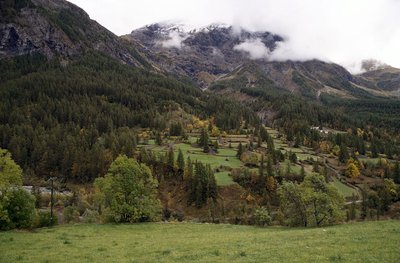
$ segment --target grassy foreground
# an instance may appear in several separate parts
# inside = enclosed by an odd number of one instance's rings
[[[162,223],[130,225],[79,225],[61,226],[49,229],[42,229],[35,232],[0,232],[0,262],[400,262],[400,221],[383,221],[350,224],[323,228],[306,229],[270,228],[260,228],[248,226],[223,225],[180,223]]]

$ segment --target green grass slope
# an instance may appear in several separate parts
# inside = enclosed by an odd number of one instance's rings
[[[321,228],[306,229],[270,228],[260,228],[248,226],[180,223],[124,225],[92,225],[62,226],[49,229],[42,229],[35,232],[3,232],[0,236],[0,262],[400,262],[400,254],[398,247],[400,240],[400,221],[381,221],[360,223]]]

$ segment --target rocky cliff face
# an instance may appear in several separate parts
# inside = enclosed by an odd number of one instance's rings
[[[246,52],[239,50],[238,46],[247,41],[255,41],[264,46],[265,50],[270,51],[274,50],[278,42],[283,41],[283,38],[268,32],[251,32],[240,29],[236,29],[231,26],[216,24],[201,28],[188,28],[187,26],[176,24],[163,24],[160,23],[147,26],[134,31],[129,35],[122,37],[134,43],[138,43],[142,46],[143,52],[151,53],[151,60],[165,70],[172,73],[184,75],[196,81],[200,87],[205,88],[209,87],[215,80],[239,67],[243,62],[248,60]]]
[[[82,9],[64,0],[25,0],[25,5],[15,5],[2,6],[4,16],[0,21],[0,59],[22,55],[36,53],[40,53],[51,59],[54,55],[70,58],[92,49],[105,53],[126,63],[141,67],[149,66],[148,64],[132,45],[125,42],[90,18]]]

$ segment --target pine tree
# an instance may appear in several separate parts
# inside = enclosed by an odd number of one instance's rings
[[[343,163],[346,163],[349,158],[349,155],[347,147],[345,144],[341,144],[340,146],[339,157],[339,161]]]
[[[185,168],[185,163],[183,154],[181,149],[180,148],[178,152],[177,163],[178,167],[182,172]]]
[[[217,186],[214,174],[212,170],[210,165],[206,166],[199,162],[195,162],[195,167],[194,174],[188,178],[188,205],[195,203],[196,208],[200,208],[207,203],[207,199],[210,198],[216,200],[217,196]]]
[[[215,201],[217,197],[217,185],[215,177],[213,170],[212,170],[210,165],[207,165],[207,170],[206,168],[207,174],[208,185],[207,198],[211,198]]]
[[[174,151],[173,147],[170,147],[168,153],[167,159],[168,165],[170,168],[174,169],[175,163]]]
[[[242,156],[244,149],[243,151],[243,146],[241,142],[240,142],[238,146],[237,155],[237,156],[240,160],[241,154]]]
[[[305,171],[304,165],[301,165],[301,173],[300,174],[302,178],[304,178],[306,174]]]
[[[210,152],[209,151],[209,138],[208,131],[205,129],[203,129],[201,133],[200,139],[199,142],[199,146],[202,147],[203,147],[203,151],[206,153]]]
[[[267,143],[267,148],[269,153],[270,153],[272,160],[274,164],[277,164],[277,161],[275,148],[273,140],[271,136],[268,136]]]
[[[263,125],[261,125],[260,128],[259,134],[263,142],[264,140],[266,143],[267,139],[268,141],[269,135],[267,131]]]

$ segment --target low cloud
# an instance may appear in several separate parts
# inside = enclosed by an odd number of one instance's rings
[[[183,43],[182,42],[187,38],[178,32],[174,31],[173,31],[169,33],[168,38],[167,40],[160,42],[160,45],[164,48],[175,48],[180,49],[183,47]]]
[[[266,59],[270,56],[270,51],[268,47],[266,47],[264,43],[258,38],[254,39],[249,39],[235,46],[234,45],[234,50],[244,52],[249,55],[250,59]]]

